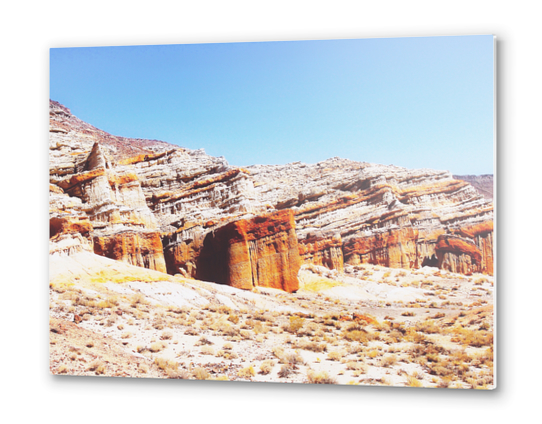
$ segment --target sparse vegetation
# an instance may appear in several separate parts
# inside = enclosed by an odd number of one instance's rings
[[[129,375],[205,379],[270,381],[274,379],[315,384],[399,384],[411,387],[491,388],[493,383],[493,314],[490,304],[492,282],[478,277],[463,281],[448,275],[438,275],[418,273],[423,289],[407,300],[392,298],[372,302],[354,301],[318,291],[316,285],[309,291],[289,294],[261,292],[267,303],[302,309],[304,313],[267,309],[258,304],[243,300],[245,307],[236,310],[214,302],[203,308],[160,306],[149,303],[143,294],[110,294],[105,290],[97,295],[67,286],[52,285],[52,306],[58,316],[69,317],[81,328],[98,328],[111,334],[112,339],[129,351],[137,351],[139,363],[132,367]],[[66,363],[57,363],[50,368],[55,374],[80,373],[84,375],[114,375],[115,359],[104,359],[103,352],[112,344],[96,338],[86,338],[64,356]],[[352,268],[350,275],[358,276],[366,272],[389,276],[375,279],[374,285],[389,277],[387,290],[411,290],[417,286],[413,273],[401,271],[387,271],[366,265],[363,269]],[[63,326],[51,325],[51,347],[63,342]],[[386,374],[384,378],[372,378],[375,368]],[[478,295],[475,302],[467,296]],[[414,373],[406,365],[417,367]]]

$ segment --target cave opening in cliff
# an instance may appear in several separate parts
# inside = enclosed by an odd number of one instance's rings
[[[431,257],[425,257],[422,263],[422,267],[428,266],[431,267],[438,267],[438,259],[434,253]]]

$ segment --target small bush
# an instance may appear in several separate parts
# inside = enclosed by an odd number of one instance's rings
[[[105,364],[99,360],[94,360],[89,366],[87,370],[90,371],[94,371],[97,375],[101,375],[105,373]]]
[[[212,342],[206,338],[207,337],[202,336],[195,345],[198,346],[211,345],[214,343]]]
[[[228,321],[229,321],[235,324],[238,324],[239,320],[239,316],[234,314],[233,314],[228,317]]]
[[[154,363],[156,365],[162,370],[167,371],[168,369],[177,370],[179,365],[178,362],[161,358],[155,358]]]
[[[382,358],[381,363],[381,364],[383,367],[387,367],[395,365],[397,362],[397,357],[394,355],[389,355]]]
[[[288,332],[295,334],[297,334],[299,330],[303,327],[305,319],[297,316],[290,316],[289,319],[289,324],[287,328],[286,328]]]
[[[206,345],[201,348],[201,353],[204,355],[214,355],[214,349],[211,347]]]
[[[327,350],[327,347],[325,343],[320,344],[316,342],[307,341],[305,340],[301,340],[296,344],[296,348],[307,350],[315,352],[323,352]]]
[[[275,364],[274,361],[270,360],[265,360],[260,366],[260,374],[266,375],[270,373],[274,367]]]
[[[283,364],[285,365],[282,365],[280,370],[278,374],[279,378],[286,378],[293,374],[297,373],[296,372],[293,367],[292,367],[289,365]]]
[[[206,380],[210,378],[211,377],[210,373],[204,368],[202,367],[198,367],[194,369],[192,373],[193,377],[197,379],[198,380]]]
[[[327,358],[328,360],[335,361],[339,361],[341,360],[343,356],[342,352],[338,351],[332,351],[328,353]]]
[[[310,384],[337,384],[337,382],[335,378],[330,377],[328,373],[324,371],[318,372],[314,372],[316,371],[309,370],[307,373],[307,379]]]
[[[279,346],[277,346],[272,349],[272,351],[273,355],[279,359],[279,360],[283,357],[285,353],[283,348]]]
[[[254,368],[252,366],[248,366],[248,367],[243,368],[237,372],[238,377],[245,379],[250,379],[256,375]]]
[[[160,337],[161,340],[171,340],[173,336],[174,335],[170,332],[163,332]]]
[[[347,366],[347,370],[358,371],[362,371],[366,370],[366,366],[364,363],[352,361],[350,361],[346,364]]]
[[[150,351],[154,353],[160,352],[160,351],[164,350],[167,346],[167,344],[163,342],[156,342],[158,343],[153,343],[149,348]]]

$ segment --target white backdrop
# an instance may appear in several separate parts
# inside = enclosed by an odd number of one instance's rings
[[[53,419],[57,422],[136,422],[159,423],[188,420],[226,422],[244,420],[319,423],[345,421],[385,422],[486,422],[503,418],[521,421],[536,410],[540,377],[538,341],[541,286],[538,262],[540,231],[539,160],[541,96],[540,11],[536,1],[457,0],[449,2],[429,0],[339,1],[218,1],[105,1],[79,2],[62,0],[53,2],[8,3],[2,5],[1,46],[1,111],[2,187],[1,298],[2,340],[1,345],[2,416],[6,423]],[[48,122],[48,51],[50,47],[346,38],[484,34],[498,35],[499,68],[498,217],[498,351],[498,389],[491,392],[471,391],[264,384],[53,377],[48,374],[47,246],[48,167],[47,144]]]

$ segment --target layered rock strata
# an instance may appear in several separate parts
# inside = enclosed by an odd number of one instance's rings
[[[181,148],[162,142],[112,136],[77,119],[64,106],[50,102],[50,200],[51,254],[67,254],[83,250],[151,269],[247,288],[262,286],[292,291],[297,289],[297,271],[301,263],[311,263],[342,271],[345,264],[353,265],[367,263],[399,268],[433,266],[466,274],[477,272],[493,274],[493,205],[465,181],[454,179],[449,172],[426,169],[411,170],[396,166],[379,165],[334,158],[315,164],[296,163],[272,166],[257,165],[244,168],[230,166],[224,158],[208,156],[204,151]]]

